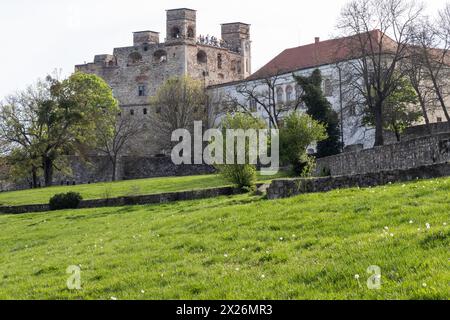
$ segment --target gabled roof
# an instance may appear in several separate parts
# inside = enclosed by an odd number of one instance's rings
[[[353,36],[328,40],[284,50],[282,53],[277,56],[267,64],[250,76],[247,80],[254,80],[279,75],[303,69],[312,68],[335,63],[355,58],[355,50],[352,50],[352,44],[359,41],[364,38],[364,34],[359,34]],[[377,39],[374,41],[378,44],[382,34],[380,30],[374,30],[369,32],[371,39]],[[390,46],[396,42],[389,37],[385,37],[386,42],[383,39],[383,43],[387,43]]]

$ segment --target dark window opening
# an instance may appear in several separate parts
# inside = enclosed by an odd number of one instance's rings
[[[148,111],[147,108],[144,108],[143,110],[143,114],[146,115],[147,115]]]
[[[157,50],[154,54],[154,62],[157,63],[162,63],[167,61],[167,52],[163,50]]]
[[[197,55],[197,59],[198,63],[203,64],[207,63],[207,55],[205,51],[201,50],[200,50]]]
[[[171,37],[174,39],[180,39],[181,37],[181,32],[179,28],[177,27],[173,27],[171,33]]]
[[[131,109],[130,111],[130,115],[132,115],[133,117],[134,113],[134,109]]]
[[[146,96],[146,87],[144,85],[140,85],[138,88],[138,95],[141,96],[139,97]]]
[[[217,63],[218,69],[222,69],[223,60],[222,59],[222,54],[218,54],[217,59]]]
[[[195,36],[194,29],[191,27],[189,27],[188,30],[188,38],[192,39],[196,37]]]
[[[442,118],[441,117],[437,117],[437,122],[442,122]]]

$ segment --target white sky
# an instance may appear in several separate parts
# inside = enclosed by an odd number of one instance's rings
[[[73,65],[92,61],[95,54],[112,53],[113,48],[132,45],[132,31],[152,30],[161,32],[161,43],[165,36],[165,10],[183,7],[197,10],[197,33],[220,36],[220,23],[240,21],[251,24],[251,34],[253,42],[253,72],[269,61],[284,49],[313,42],[314,37],[329,38],[335,33],[334,27],[341,8],[348,0],[280,0],[276,1],[258,0],[169,0],[162,1],[142,0],[116,1],[112,0],[0,0],[0,98],[21,88],[57,69],[62,69],[63,76],[73,72]],[[431,13],[444,6],[446,0],[425,0]]]

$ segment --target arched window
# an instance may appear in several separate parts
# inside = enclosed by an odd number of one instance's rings
[[[195,37],[194,29],[192,27],[188,27],[188,38],[190,39],[194,39]]]
[[[286,87],[286,100],[288,103],[293,101],[293,89],[290,85]]]
[[[327,97],[331,97],[333,94],[333,90],[332,81],[329,79],[325,79],[323,83],[323,87],[324,95]]]
[[[162,63],[167,61],[167,52],[163,50],[158,50],[154,53],[153,58],[155,59],[153,59],[155,63]]]
[[[222,54],[219,53],[217,56],[217,65],[218,69],[222,69],[222,64],[223,62],[222,58]]]
[[[283,94],[283,88],[279,87],[276,92],[277,98],[277,104],[281,104],[284,103]]]
[[[115,58],[113,59],[112,59],[108,61],[108,65],[109,67],[113,67],[117,65],[117,62]]]
[[[171,30],[171,37],[174,39],[180,39],[181,37],[181,32],[179,28],[177,27],[173,27]]]
[[[131,65],[139,63],[142,61],[142,56],[141,54],[137,52],[134,52],[130,54],[128,58],[128,64]]]
[[[197,62],[201,64],[203,64],[207,63],[207,55],[205,51],[201,50],[199,52],[198,50],[197,57]]]

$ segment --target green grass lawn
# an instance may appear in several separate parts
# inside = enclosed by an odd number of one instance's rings
[[[100,183],[87,185],[67,186],[60,186],[22,191],[17,191],[0,193],[0,206],[11,206],[33,204],[46,204],[52,196],[59,193],[72,192],[78,192],[82,195],[84,200],[118,197],[132,195],[143,195],[203,189],[226,186],[230,184],[219,175],[201,175],[199,176],[176,177],[170,178],[160,178],[120,181],[112,183]],[[267,182],[272,179],[286,176],[286,173],[281,172],[277,175],[272,177],[262,176],[258,176],[258,182]]]
[[[450,218],[450,179],[440,179],[361,190],[357,189],[343,190],[322,194],[310,194],[277,201],[270,201],[248,195],[159,205],[54,212],[0,217],[0,299],[282,299],[449,299],[450,267],[450,231],[448,225]],[[66,288],[67,277],[66,270],[69,265],[80,265],[82,291],[72,291]],[[368,266],[380,266],[382,274],[382,286],[380,290],[369,290],[366,285]]]

